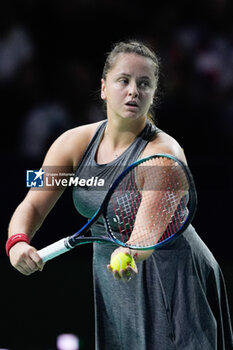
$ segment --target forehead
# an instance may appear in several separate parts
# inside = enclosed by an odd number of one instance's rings
[[[144,76],[148,76],[149,78],[153,78],[155,74],[155,66],[153,61],[149,58],[141,56],[136,54],[126,53],[121,53],[116,56],[114,63],[111,68],[109,72],[110,73],[114,75],[117,74],[122,74],[124,73],[130,75]]]

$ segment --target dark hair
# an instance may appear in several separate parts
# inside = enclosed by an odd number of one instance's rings
[[[106,79],[107,73],[109,72],[115,63],[118,54],[124,53],[135,54],[143,57],[150,58],[154,64],[154,73],[156,81],[156,91],[157,89],[158,82],[159,76],[159,60],[157,56],[154,51],[144,44],[138,41],[125,41],[123,42],[119,42],[113,45],[112,49],[108,54],[107,52],[107,56],[103,70],[102,77],[105,81]],[[153,106],[151,106],[148,117],[152,122],[153,120]]]

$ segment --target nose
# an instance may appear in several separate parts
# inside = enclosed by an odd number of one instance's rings
[[[138,96],[139,95],[138,90],[138,88],[136,82],[131,82],[131,84],[129,84],[129,96],[134,98]]]

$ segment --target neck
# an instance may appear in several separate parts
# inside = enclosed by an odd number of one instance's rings
[[[136,120],[123,120],[119,123],[115,120],[111,120],[109,117],[106,127],[105,132],[101,141],[99,145],[97,154],[96,159],[99,164],[105,164],[110,162],[114,159],[120,156],[132,143],[135,139],[138,134],[142,131],[145,126],[146,118],[140,121]]]
[[[144,118],[140,118],[140,120],[124,120],[119,122],[115,120],[108,119],[108,122],[106,127],[105,134],[114,149],[126,147],[132,143],[137,135],[144,129],[146,123],[146,119]]]

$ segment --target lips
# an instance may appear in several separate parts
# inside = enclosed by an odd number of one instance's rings
[[[138,106],[137,102],[133,100],[129,100],[131,101],[126,102],[126,106],[132,107],[133,108],[137,108]]]

